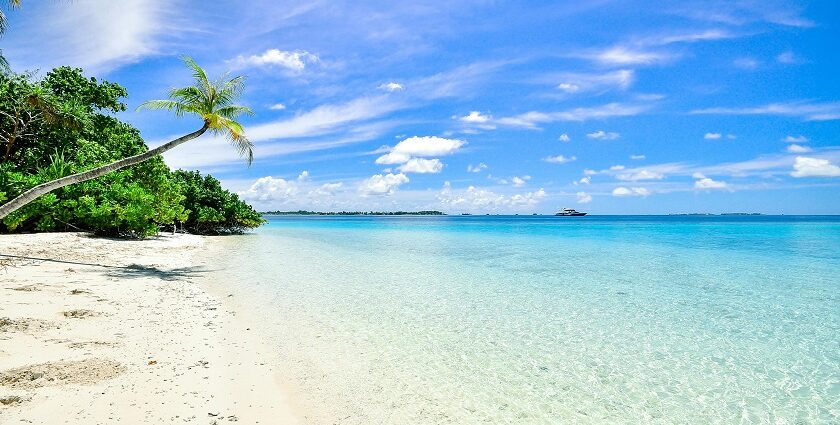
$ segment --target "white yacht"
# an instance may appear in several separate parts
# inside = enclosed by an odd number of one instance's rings
[[[571,208],[563,208],[563,209],[554,215],[559,216],[584,216],[588,213],[576,211],[575,209]]]

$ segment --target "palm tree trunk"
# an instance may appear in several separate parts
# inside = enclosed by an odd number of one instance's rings
[[[143,162],[167,151],[177,146],[202,135],[207,131],[209,125],[205,124],[201,129],[171,141],[156,148],[140,154],[119,160],[106,165],[83,172],[64,177],[41,184],[26,191],[10,201],[0,206],[0,220],[39,197],[52,191],[68,185],[94,179],[114,171]]]

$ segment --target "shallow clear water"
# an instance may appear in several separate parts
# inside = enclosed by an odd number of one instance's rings
[[[278,354],[279,370],[302,395],[296,402],[310,412],[312,422],[336,423],[840,423],[840,217],[585,217],[581,218],[469,216],[465,217],[279,217],[254,234],[224,239],[213,263],[253,308]]]

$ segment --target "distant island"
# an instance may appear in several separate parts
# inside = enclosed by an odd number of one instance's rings
[[[418,211],[414,212],[404,211],[382,212],[374,211],[352,211],[330,212],[324,212],[301,210],[296,211],[275,211],[261,212],[262,215],[306,215],[329,216],[336,216],[340,215],[345,216],[394,216],[417,215],[446,215],[445,213],[438,211]]]

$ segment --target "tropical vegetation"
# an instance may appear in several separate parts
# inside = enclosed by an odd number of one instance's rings
[[[37,80],[29,74],[0,74],[0,209],[6,209],[0,216],[0,232],[86,230],[101,234],[143,237],[155,233],[160,229],[172,229],[179,224],[191,231],[217,234],[238,232],[261,225],[262,218],[234,194],[223,189],[216,179],[196,173],[171,172],[159,154],[208,131],[226,135],[250,161],[253,156],[241,125],[235,121],[236,116],[250,111],[232,103],[242,88],[242,78],[221,79],[212,83],[192,60],[184,59],[196,75],[196,86],[171,91],[171,100],[146,103],[147,107],[172,109],[177,115],[198,114],[204,122],[199,130],[151,150],[145,145],[138,130],[113,115],[125,110],[126,90],[117,84],[85,77],[80,70],[67,67],[56,68]],[[13,204],[14,200],[30,194],[26,201]]]

